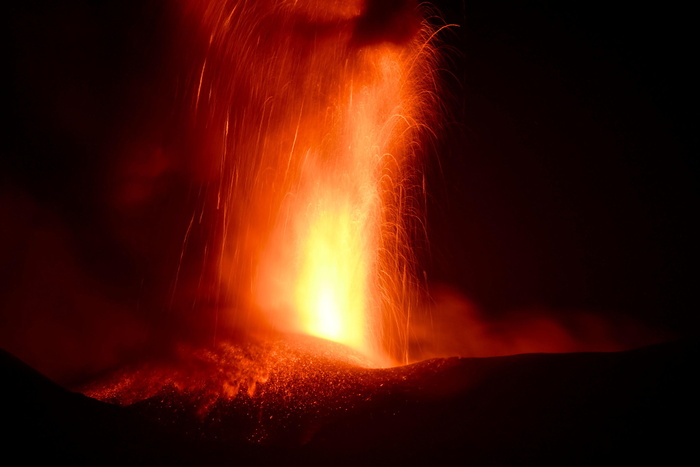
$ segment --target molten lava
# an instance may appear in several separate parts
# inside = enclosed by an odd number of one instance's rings
[[[320,337],[345,343],[353,347],[362,349],[366,347],[365,334],[367,304],[365,298],[367,294],[367,264],[363,259],[366,248],[363,244],[360,227],[353,227],[352,211],[346,207],[339,213],[330,212],[325,210],[319,213],[317,219],[311,222],[306,241],[302,246],[301,252],[302,264],[295,289],[295,306],[302,331]]]
[[[413,2],[392,2],[358,1],[336,5],[314,0],[302,3],[229,1],[211,2],[186,2],[185,17],[195,18],[196,34],[206,38],[203,58],[193,65],[189,83],[195,125],[202,133],[201,149],[217,172],[216,189],[202,196],[202,212],[214,210],[221,240],[217,281],[224,290],[226,309],[223,321],[249,330],[253,320],[263,329],[271,327],[281,332],[308,334],[342,343],[370,357],[378,366],[404,361],[407,338],[406,323],[416,297],[412,248],[421,220],[421,187],[416,166],[426,119],[433,109],[431,27],[421,21]],[[257,310],[257,317],[241,310]]]
[[[351,51],[359,56],[353,58],[360,71],[341,72],[334,97],[305,124],[322,130],[315,140],[309,140],[306,147],[295,147],[295,156],[302,160],[296,180],[291,180],[287,199],[275,226],[276,233],[266,248],[262,267],[257,279],[258,303],[272,322],[284,331],[305,333],[343,343],[374,358],[379,363],[388,363],[383,337],[399,338],[401,327],[389,328],[387,336],[381,334],[383,312],[398,312],[389,318],[398,324],[403,318],[397,304],[391,302],[403,286],[401,272],[411,269],[411,256],[403,210],[416,202],[405,197],[411,190],[414,155],[410,145],[415,144],[417,112],[410,67],[417,45],[413,44],[408,52],[388,46],[375,46],[374,50]],[[323,73],[321,68],[310,73]]]

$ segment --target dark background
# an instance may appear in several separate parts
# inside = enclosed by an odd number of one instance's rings
[[[697,190],[695,118],[697,73],[693,65],[694,35],[690,12],[677,1],[651,7],[630,2],[484,1],[442,2],[438,6],[446,22],[460,25],[443,32],[445,102],[449,117],[437,146],[438,160],[428,161],[429,191],[428,227],[431,246],[428,276],[432,281],[451,284],[493,317],[512,309],[544,308],[563,315],[575,309],[629,317],[679,336],[696,335],[699,322],[695,308],[695,255]]]

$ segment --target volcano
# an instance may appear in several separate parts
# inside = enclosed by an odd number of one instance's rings
[[[692,100],[695,84],[690,17],[672,9],[650,12],[594,2],[585,10],[555,2],[501,6],[453,2],[438,13],[409,0],[305,1],[85,1],[12,3],[2,21],[12,84],[6,88],[6,142],[0,161],[0,348],[3,448],[9,462],[63,462],[76,465],[144,464],[205,465],[590,465],[594,463],[684,463],[694,455],[698,353],[694,247],[697,195]]]

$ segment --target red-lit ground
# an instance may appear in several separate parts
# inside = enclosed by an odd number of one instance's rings
[[[465,463],[476,466],[563,465],[584,466],[607,462],[626,463],[678,463],[695,454],[693,422],[698,417],[696,367],[699,355],[697,340],[659,345],[626,352],[563,354],[535,354],[479,359],[436,359],[389,369],[365,369],[339,359],[317,342],[278,343],[259,350],[220,348],[169,371],[167,364],[147,365],[121,374],[135,377],[112,395],[128,394],[131,387],[150,397],[122,408],[102,403],[59,387],[8,354],[0,354],[0,368],[5,382],[0,389],[7,454],[38,461],[59,460],[81,465],[118,465],[126,462],[189,465],[329,465],[417,465]],[[261,358],[271,365],[252,395],[242,390],[234,400],[221,396],[215,402],[208,391],[231,377],[233,368],[249,374],[250,360]],[[198,377],[183,388],[179,376]],[[223,372],[218,380],[208,370],[217,368]],[[208,367],[205,378],[192,367]]]

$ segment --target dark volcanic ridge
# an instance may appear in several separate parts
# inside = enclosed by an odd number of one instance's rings
[[[402,367],[375,369],[361,367],[355,356],[338,359],[342,349],[313,340],[255,344],[245,348],[226,344],[210,350],[182,350],[178,359],[123,370],[93,384],[86,392],[118,404],[100,402],[57,386],[5,352],[0,360],[5,381],[6,426],[17,440],[40,447],[29,457],[64,458],[75,464],[122,463],[231,464],[327,463],[342,464],[423,464],[468,462],[472,465],[586,465],[602,461],[674,461],[692,453],[695,435],[689,424],[698,417],[697,397],[699,386],[694,377],[700,348],[698,340],[661,344],[624,352],[557,354],[531,354],[479,359],[450,358],[434,359]]]

